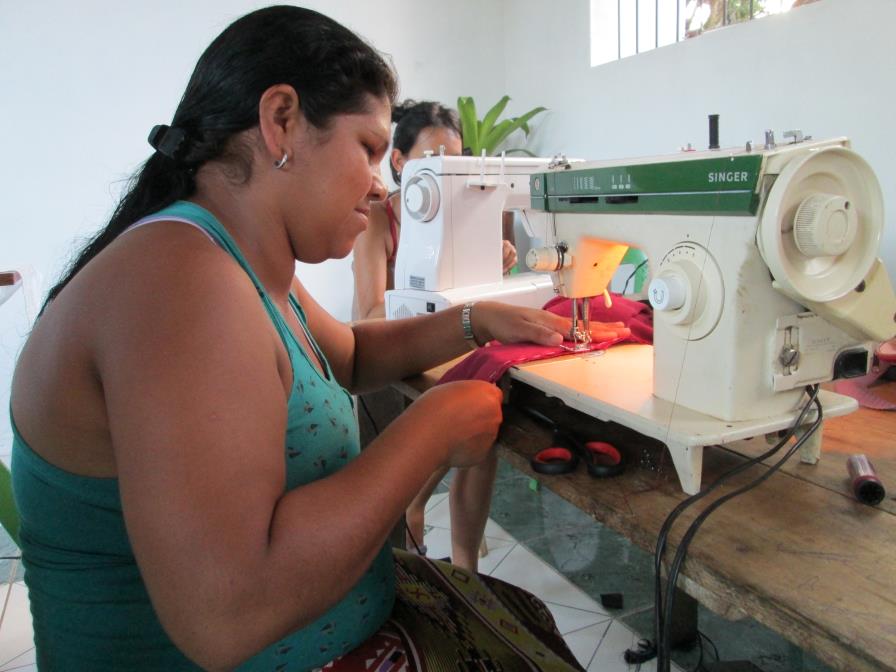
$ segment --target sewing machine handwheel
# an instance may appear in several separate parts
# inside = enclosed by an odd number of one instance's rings
[[[842,297],[857,287],[869,272],[877,257],[883,226],[883,201],[880,186],[871,167],[854,152],[843,147],[828,147],[794,159],[786,165],[771,188],[760,219],[757,241],[761,253],[781,291],[797,301],[829,302]]]

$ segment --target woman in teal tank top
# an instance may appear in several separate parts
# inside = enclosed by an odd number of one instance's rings
[[[366,224],[371,202],[385,195],[378,168],[389,142],[389,109],[396,92],[395,76],[377,52],[345,28],[314,11],[286,6],[258,10],[234,22],[203,52],[170,125],[155,127],[148,138],[155,151],[139,171],[106,227],[90,242],[50,294],[17,363],[10,402],[14,434],[12,474],[40,670],[314,670],[337,658],[342,669],[371,642],[401,640],[415,621],[427,627],[426,646],[453,670],[467,658],[492,655],[495,629],[457,624],[463,605],[451,581],[471,582],[471,575],[430,573],[424,578],[399,561],[398,577],[424,601],[409,609],[394,602],[396,572],[385,539],[415,494],[436,469],[477,464],[489,453],[501,419],[501,393],[493,386],[471,380],[439,386],[423,395],[360,454],[350,391],[369,390],[438,365],[489,339],[557,344],[569,322],[552,314],[483,302],[462,313],[460,307],[409,320],[346,325],[335,320],[314,301],[294,275],[296,261],[315,263],[347,255]],[[509,628],[501,661],[535,646],[534,660],[573,660],[568,669],[580,669],[562,645],[543,652],[547,626]],[[547,610],[513,595],[519,613],[538,614]],[[462,644],[444,638],[451,624]],[[437,599],[431,589],[441,581],[446,591]]]
[[[42,666],[52,670],[136,669],[135,660],[150,669],[190,669],[195,668],[170,642],[150,605],[131,550],[121,516],[122,509],[116,479],[79,476],[53,466],[31,450],[13,424],[14,440],[13,459],[18,505],[29,531],[23,540],[36,638]],[[359,454],[358,433],[350,395],[335,381],[333,373],[310,333],[300,304],[290,295],[290,306],[324,370],[319,372],[290,330],[230,236],[210,212],[192,203],[181,201],[137,223],[137,227],[159,221],[182,221],[197,224],[239,263],[258,290],[259,296],[289,355],[294,382],[287,401],[287,422],[283,452],[287,490],[333,474]],[[385,545],[360,581],[339,601],[313,623],[268,647],[239,669],[243,670],[275,670],[279,664],[293,670],[326,663],[372,634],[388,616],[395,595],[391,552]]]

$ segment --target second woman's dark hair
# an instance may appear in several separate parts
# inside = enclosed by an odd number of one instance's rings
[[[132,223],[194,193],[196,169],[211,160],[226,162],[234,179],[244,183],[251,177],[251,152],[234,136],[259,124],[258,105],[263,92],[275,84],[289,84],[297,91],[302,114],[314,126],[324,130],[334,115],[365,112],[368,94],[394,101],[397,90],[396,75],[378,52],[351,31],[335,21],[312,10],[291,6],[274,6],[252,12],[234,22],[213,41],[199,59],[172,120],[170,129],[154,130],[149,139],[157,150],[131,179],[126,192],[107,225],[84,248],[59,283],[50,290],[45,306],[65,287],[72,277]]]
[[[396,125],[394,130],[392,147],[407,155],[416,143],[419,135],[425,128],[445,128],[456,132],[460,137],[461,129],[459,118],[456,111],[433,101],[422,101],[407,100],[392,107],[392,120]],[[390,162],[391,173],[396,184],[401,184],[400,174]]]

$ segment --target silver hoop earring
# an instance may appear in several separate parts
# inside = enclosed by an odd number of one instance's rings
[[[287,163],[288,157],[288,153],[284,152],[284,154],[282,158],[278,161],[274,163],[274,167],[277,169],[282,169],[285,165]]]

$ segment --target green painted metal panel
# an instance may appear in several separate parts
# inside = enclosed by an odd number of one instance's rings
[[[554,212],[591,213],[649,213],[754,215],[759,207],[758,187],[761,165],[761,155],[726,157],[577,169],[533,174],[530,179],[531,201],[533,207]]]

